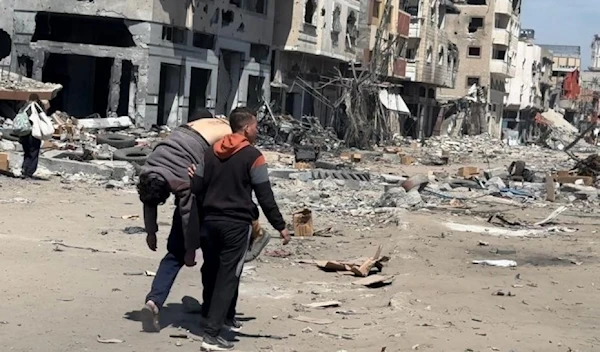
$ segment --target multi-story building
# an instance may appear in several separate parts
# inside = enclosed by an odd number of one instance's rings
[[[78,2],[23,0],[15,3],[14,12],[13,21],[13,39],[12,68],[34,78],[62,84],[64,88],[54,100],[51,107],[82,117],[96,112],[102,116],[127,115],[134,117],[137,125],[148,127],[154,124],[174,126],[186,121],[189,113],[199,107],[207,107],[218,114],[225,114],[235,107],[258,104],[261,100],[269,98],[270,50],[273,29],[274,1],[260,0],[233,0],[219,3],[210,0],[176,1],[160,1],[136,0],[132,2],[118,2],[78,1]]]
[[[552,84],[554,88],[550,100],[551,107],[557,107],[565,110],[565,118],[571,121],[573,120],[577,107],[574,97],[566,97],[571,94],[565,91],[565,80],[577,80],[577,85],[579,82],[579,74],[581,70],[581,49],[579,46],[567,45],[540,45],[551,53],[553,57],[552,78]],[[577,75],[576,79],[573,75]]]
[[[451,17],[447,24],[447,29],[452,40],[457,43],[460,63],[455,88],[442,88],[439,94],[440,98],[451,100],[460,98],[466,95],[471,86],[476,85],[486,88],[488,105],[486,110],[488,131],[492,136],[499,137],[501,132],[504,98],[506,94],[505,87],[506,80],[515,77],[517,45],[520,32],[520,14],[521,0],[457,0],[456,5],[460,11],[460,15]]]
[[[541,46],[549,51],[553,56],[554,63],[553,64],[553,82],[555,85],[560,83],[568,73],[578,70],[581,71],[581,46],[565,45],[550,45],[542,44]]]
[[[508,93],[505,99],[503,127],[510,129],[519,129],[522,140],[527,138],[526,132],[531,132],[531,124],[537,112],[543,112],[549,108],[549,100],[552,83],[552,72],[553,58],[549,51],[534,43],[535,33],[532,29],[523,29],[521,34],[517,49],[515,76],[506,82],[506,89]]]
[[[407,58],[406,81],[404,85],[403,96],[411,112],[416,119],[407,120],[407,132],[414,137],[427,137],[432,134],[436,119],[440,108],[437,99],[436,88],[454,88],[459,64],[459,54],[457,45],[449,38],[448,22],[452,20],[448,17],[459,13],[458,8],[450,1],[435,1],[430,4],[419,0],[406,0],[403,7],[411,16],[407,49]]]
[[[271,83],[273,108],[274,110],[288,113],[299,119],[302,115],[317,116],[325,120],[334,114],[332,103],[336,101],[341,93],[339,85],[324,83],[336,77],[345,70],[345,64],[354,60],[359,51],[357,47],[360,0],[329,1],[325,0],[281,0],[273,1],[277,15],[274,23],[272,79]]]
[[[595,34],[591,46],[591,66],[588,68],[592,71],[600,71],[600,36],[597,34]]]

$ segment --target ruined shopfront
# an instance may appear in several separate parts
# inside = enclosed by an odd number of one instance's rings
[[[269,97],[270,53],[273,4],[264,0],[240,0],[217,6],[214,1],[168,2],[137,1],[132,3],[112,3],[106,7],[94,2],[65,4],[57,0],[47,2],[25,0],[15,5],[12,64],[13,70],[32,78],[61,84],[64,88],[53,102],[52,107],[78,117],[96,114],[102,117],[122,116],[127,115],[135,119],[137,125],[147,127],[155,124],[173,126],[183,123],[196,108],[205,107],[217,114],[225,114],[239,106],[258,106],[263,99]]]

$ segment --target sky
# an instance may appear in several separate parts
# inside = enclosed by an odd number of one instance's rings
[[[577,45],[581,47],[582,69],[587,69],[591,61],[591,44],[594,34],[600,34],[600,25],[597,24],[600,17],[600,0],[522,0],[521,23],[521,29],[535,29],[535,43],[540,44]]]

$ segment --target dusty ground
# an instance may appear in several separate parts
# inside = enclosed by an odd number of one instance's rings
[[[421,211],[404,213],[405,227],[351,228],[348,219],[315,216],[317,228],[332,226],[343,234],[336,236],[296,240],[287,248],[294,254],[288,258],[263,257],[247,266],[241,289],[240,318],[246,322],[243,332],[235,337],[239,351],[368,351],[372,352],[387,351],[600,351],[600,316],[597,226],[597,215],[571,210],[557,218],[561,224],[579,229],[577,233],[553,235],[545,238],[497,238],[484,235],[449,231],[443,223],[449,221],[471,224],[486,224],[483,216]],[[2,351],[94,352],[99,351],[197,351],[201,347],[197,339],[177,339],[168,336],[190,330],[189,337],[198,335],[198,316],[184,312],[182,296],[201,297],[199,268],[186,269],[181,272],[163,312],[163,331],[159,334],[144,334],[136,317],[153,278],[145,276],[127,276],[123,273],[155,271],[165,247],[155,254],[146,248],[143,234],[127,235],[122,230],[128,226],[142,226],[142,221],[121,219],[123,215],[140,214],[140,206],[133,191],[111,190],[84,184],[65,184],[56,179],[34,182],[0,178],[0,271],[0,344]],[[383,272],[396,276],[391,286],[370,289],[353,285],[354,277],[322,272],[312,265],[298,264],[299,259],[349,259],[371,255],[380,243],[392,260]],[[545,218],[556,206],[550,205],[544,208],[514,209],[506,215],[530,222]],[[516,259],[520,265],[515,269],[483,267],[469,263],[474,259]],[[302,304],[328,300],[341,300],[341,307],[321,310],[302,308]],[[161,240],[165,242],[172,207],[165,205],[161,215]],[[316,325],[290,319],[297,315],[329,319],[332,324]],[[489,253],[492,248],[516,250],[516,254],[500,256]],[[116,344],[101,344],[96,336],[125,340]],[[500,289],[514,293],[514,297],[492,296],[493,292]],[[68,246],[90,247],[99,251],[55,245],[52,240]],[[278,241],[272,241],[267,250],[280,248]],[[490,247],[477,246],[479,241],[489,241]],[[34,201],[29,204],[18,203],[24,199]]]

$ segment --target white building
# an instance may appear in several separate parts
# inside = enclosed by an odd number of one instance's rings
[[[588,68],[592,71],[600,71],[600,35],[596,34],[594,37],[591,47],[591,59],[592,59],[590,68]]]
[[[519,42],[517,46],[517,54],[514,62],[516,67],[514,77],[507,80],[505,89],[508,94],[505,98],[504,117],[503,129],[517,129],[528,129],[529,122],[534,118],[536,113],[544,111],[548,108],[548,101],[551,85],[553,59],[550,51],[539,45],[533,44],[534,34],[533,30],[522,30]]]

